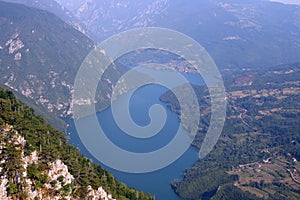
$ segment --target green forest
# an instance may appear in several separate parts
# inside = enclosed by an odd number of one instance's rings
[[[300,160],[300,80],[300,63],[262,69],[257,69],[232,73],[228,72],[223,75],[227,94],[227,116],[222,134],[213,150],[204,159],[200,159],[193,167],[185,171],[183,180],[174,180],[171,185],[179,195],[187,199],[258,199],[300,199],[300,185],[293,181],[289,172],[293,170],[293,175],[299,179],[299,165],[294,160]],[[192,144],[200,149],[207,129],[209,125],[210,115],[209,109],[210,100],[207,88],[199,86],[194,86],[199,99],[201,120],[198,133]],[[180,113],[178,103],[174,96],[170,91],[161,96],[161,100],[167,103],[173,111]],[[186,91],[183,86],[182,95]]]
[[[28,165],[27,169],[28,177],[32,179],[34,184],[35,189],[43,188],[48,178],[43,172],[49,168],[49,163],[59,159],[68,166],[68,170],[74,177],[72,184],[65,185],[60,191],[53,191],[58,192],[71,191],[72,195],[78,199],[85,199],[87,192],[87,186],[90,185],[94,190],[101,186],[116,199],[142,199],[144,200],[153,199],[150,194],[145,194],[132,188],[129,188],[124,184],[116,180],[113,175],[80,154],[79,150],[74,147],[69,145],[63,133],[55,129],[45,122],[43,118],[35,115],[33,109],[28,107],[15,97],[12,92],[0,88],[0,117],[1,143],[8,139],[13,132],[12,130],[4,134],[3,130],[8,126],[10,126],[27,141],[24,150],[24,155],[30,155],[35,149],[38,153],[39,161],[35,164]],[[22,172],[22,162],[19,148],[13,148],[12,144],[6,146],[1,152],[1,159],[5,157],[9,159],[9,162],[5,162],[1,164],[2,172],[6,171],[9,178],[7,194],[15,199],[23,199],[27,197],[27,193],[24,190],[25,180],[19,180],[17,175]],[[58,179],[63,179],[63,176]],[[49,184],[55,184],[54,182]]]

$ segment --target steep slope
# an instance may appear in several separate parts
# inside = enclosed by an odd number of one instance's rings
[[[4,200],[9,199],[94,199],[133,199],[137,198],[147,200],[153,199],[151,196],[127,187],[123,184],[119,182],[109,173],[93,163],[88,159],[82,156],[76,148],[68,144],[63,134],[50,126],[41,118],[34,115],[33,110],[17,100],[11,92],[4,90],[0,87],[0,172],[0,199]]]
[[[96,37],[92,37],[99,42],[115,33],[135,27],[148,26],[160,26],[174,29],[182,32],[192,37],[205,47],[220,68],[227,69],[241,68],[262,67],[298,61],[300,52],[300,7],[258,0],[252,1],[228,0],[223,2],[218,0],[200,1],[166,0],[144,1],[114,0],[90,1],[59,1],[65,6],[69,6],[75,16],[90,29]],[[93,47],[92,41],[57,18],[47,12],[24,7],[19,5],[1,2],[1,24],[0,31],[3,33],[0,38],[1,72],[1,83],[42,105],[49,110],[61,114],[68,114],[73,81],[76,72],[84,57]],[[112,89],[106,86],[98,99],[107,102],[106,94]],[[36,5],[52,5],[51,0],[45,2],[37,1],[23,1],[18,2],[30,2]],[[106,107],[108,103],[104,103],[100,108]],[[123,63],[125,67],[129,63]]]
[[[86,30],[83,24],[81,24],[75,16],[67,9],[63,6],[62,6],[54,0],[3,0],[3,1],[12,3],[16,3],[25,5],[31,7],[49,11],[62,19],[66,22],[74,27],[78,30],[84,33],[86,32]]]
[[[66,114],[70,102],[73,82],[77,71],[82,61],[89,52],[94,46],[93,42],[81,33],[52,14],[45,11],[30,8],[22,5],[3,2],[0,2],[0,30],[1,34],[0,39],[0,83],[10,88],[28,98],[32,100],[37,104],[41,105],[48,110],[57,114]]]
[[[136,27],[140,27],[149,26],[155,25],[156,21],[155,17],[161,15],[163,11],[167,6],[168,0],[146,0],[142,1],[120,0],[79,0],[75,1],[71,0],[56,0],[62,5],[70,9],[73,13],[87,28],[93,35],[90,36],[96,41],[99,42],[105,39],[113,34]]]
[[[156,26],[170,28],[183,32],[192,37],[205,47],[220,67],[224,68],[241,67],[239,68],[258,66],[275,65],[283,63],[299,62],[300,46],[300,7],[293,5],[287,5],[279,3],[260,0],[207,0],[203,1],[185,0],[161,0],[147,1],[113,0],[79,0],[75,1],[67,0],[66,1],[56,0],[71,10],[76,17],[82,22],[93,35],[89,35],[96,41],[99,42],[115,33],[137,27]]]

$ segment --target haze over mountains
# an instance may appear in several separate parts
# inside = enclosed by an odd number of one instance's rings
[[[1,83],[32,99],[37,103],[42,105],[52,112],[66,113],[70,102],[73,80],[82,61],[94,45],[119,32],[138,27],[155,26],[173,29],[184,33],[196,40],[205,47],[220,69],[246,68],[272,66],[284,63],[293,63],[299,61],[300,49],[300,10],[299,6],[256,0],[229,0],[225,1],[215,0],[198,1],[188,0],[151,0],[141,1],[119,0],[64,0],[46,0],[7,0],[5,1],[21,3],[28,6],[46,10],[59,16],[64,22],[52,14],[18,5],[1,3],[1,35],[0,39],[1,51]],[[87,34],[92,40],[88,39],[82,32]],[[81,32],[74,30],[71,25]]]
[[[59,8],[53,0],[52,6],[46,8],[39,5],[44,3],[28,3],[31,1],[19,0],[28,5],[37,7],[57,13],[64,12],[76,19],[78,24],[82,25],[82,31],[87,33],[97,44],[110,36],[119,32],[138,27],[154,26],[174,29],[190,36],[204,46],[221,68],[238,67],[246,67],[270,65],[274,65],[298,61],[300,45],[300,17],[299,6],[282,4],[274,2],[257,0],[229,0],[225,1],[215,0],[197,1],[187,0],[150,0],[142,1],[120,0],[57,0],[62,6],[63,11],[57,11]],[[71,20],[67,20],[71,24],[75,25]]]
[[[0,2],[0,84],[14,91],[40,108],[53,114],[57,117],[70,115],[72,111],[71,99],[73,92],[73,84],[77,71],[85,57],[98,43],[115,34],[132,28],[154,26],[173,29],[186,34],[203,45],[215,61],[228,84],[232,115],[224,140],[217,151],[208,158],[207,165],[198,164],[187,173],[183,181],[174,183],[173,186],[181,196],[197,199],[211,189],[219,188],[220,184],[209,181],[211,185],[205,184],[209,189],[205,191],[201,184],[206,183],[210,180],[223,181],[213,177],[220,177],[218,173],[202,175],[200,166],[207,170],[214,166],[224,177],[232,166],[239,166],[240,162],[253,163],[253,158],[260,162],[271,155],[275,160],[278,152],[285,156],[292,152],[293,154],[282,160],[290,166],[294,163],[292,156],[300,159],[298,152],[300,146],[299,135],[299,68],[300,54],[300,6],[267,1],[255,0],[147,0],[140,1],[125,0],[8,0]],[[132,56],[118,68],[111,68],[112,76],[105,79],[107,83],[113,83],[128,66],[140,59]],[[113,85],[105,85],[98,100],[103,104],[109,97]],[[9,112],[20,112],[20,109],[11,110],[12,104],[19,101],[4,99]],[[266,184],[260,183],[261,187],[270,188],[277,192],[282,189],[280,184],[274,189],[271,181]],[[223,189],[225,194],[229,191],[238,198],[231,187]],[[274,174],[274,177],[289,178],[289,172],[283,176]],[[247,140],[240,140],[240,133],[246,134]],[[269,151],[269,143],[278,148]],[[11,118],[12,123],[18,119],[23,123],[23,118]],[[145,57],[156,57],[149,51]],[[232,187],[237,175],[229,181]],[[219,160],[223,162],[219,165],[210,160]],[[240,168],[232,168],[230,172],[235,173]],[[275,71],[271,66],[282,66]],[[202,142],[201,138],[197,138],[198,145]],[[129,195],[136,195],[132,190]],[[264,150],[267,154],[260,155]],[[227,158],[224,153],[227,148]],[[291,192],[298,194],[299,190]],[[253,187],[250,183],[246,187]],[[253,126],[256,131],[253,135]],[[251,155],[245,157],[250,151]],[[199,185],[193,186],[193,182]],[[287,188],[285,192],[292,190]],[[282,165],[283,169],[288,166]]]
[[[49,11],[62,19],[67,23],[71,25],[81,32],[86,33],[86,29],[83,24],[80,23],[78,19],[74,16],[72,12],[71,12],[63,6],[54,0],[35,0],[37,1],[29,0],[2,0],[6,2],[22,4],[27,6],[36,8]]]
[[[238,0],[224,1],[215,0],[199,1],[174,0],[170,1],[165,0],[145,1],[137,3],[134,1],[107,1],[85,1],[77,10],[73,11],[80,20],[96,37],[93,39],[99,42],[115,33],[136,27],[153,26],[163,27],[173,29],[184,33],[190,36],[203,45],[217,63],[218,67],[227,68],[232,66],[237,67],[247,67],[269,65],[275,65],[281,63],[298,61],[299,57],[300,37],[299,36],[300,29],[299,25],[300,19],[299,8],[294,6],[262,1],[242,1]]]

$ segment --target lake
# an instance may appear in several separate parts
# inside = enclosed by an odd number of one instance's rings
[[[111,107],[101,112],[97,113],[98,120],[105,133],[110,133],[106,135],[114,144],[126,150],[139,153],[157,150],[166,145],[175,135],[179,125],[178,115],[170,111],[165,104],[160,101],[159,97],[168,90],[160,85],[150,84],[138,89],[132,96],[130,100],[130,113],[133,119],[138,125],[143,126],[147,125],[151,121],[148,115],[148,111],[151,105],[158,104],[162,105],[165,109],[167,116],[167,120],[162,130],[154,137],[144,139],[134,138],[124,134],[114,121],[112,115]],[[69,124],[68,131],[70,134],[69,142],[80,149],[81,153],[88,157],[112,173],[119,181],[123,182],[130,187],[133,187],[155,196],[155,199],[162,200],[178,200],[182,199],[173,190],[170,185],[171,181],[178,179],[182,179],[184,171],[192,166],[198,159],[198,149],[191,147],[176,161],[170,165],[164,168],[154,172],[138,174],[132,173],[126,173],[115,170],[102,164],[89,153],[82,143],[77,133],[72,119],[67,119],[67,123]],[[195,80],[199,81],[198,77],[194,75],[190,75],[192,82],[196,84]],[[108,151],[102,153],[109,153],[109,149]]]

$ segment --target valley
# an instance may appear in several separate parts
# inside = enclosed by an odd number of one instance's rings
[[[300,78],[300,6],[260,0],[208,0],[204,1],[184,0],[148,0],[142,1],[120,0],[6,0],[0,2],[0,151],[1,160],[0,199],[86,199],[90,198],[99,199],[193,199],[231,200],[250,199],[300,199]],[[110,113],[112,92],[121,76],[134,67],[151,63],[164,65],[179,72],[190,81],[198,99],[201,116],[197,134],[186,154],[175,163],[160,171],[142,175],[125,174],[103,165],[84,148],[72,124],[74,83],[78,71],[87,55],[106,39],[120,32],[142,27],[159,27],[171,29],[187,35],[204,47],[219,68],[226,89],[227,113],[225,124],[221,136],[211,152],[204,158],[198,159],[197,152],[201,148],[210,123],[211,113],[211,97],[201,77],[188,61],[177,55],[158,49],[146,49],[130,52],[113,61],[99,83],[94,100],[90,99],[83,103],[95,102],[95,108],[99,121],[104,124],[110,138],[117,144],[132,152],[154,151],[167,144],[172,137],[170,130],[177,128],[181,120],[181,108],[191,108],[191,112],[196,111],[197,105],[179,105],[173,93],[164,89],[152,89],[153,85],[147,86],[144,94],[136,93],[142,100],[132,100],[133,104],[139,105],[131,113],[134,119],[144,126],[149,121],[147,113],[148,104],[161,104],[173,121],[169,122],[158,138],[151,138],[154,144],[124,137],[123,133],[116,127]],[[177,88],[184,97],[190,96],[185,84]],[[134,81],[149,80],[149,77],[137,72]],[[118,97],[123,97],[133,87],[125,85]],[[158,73],[163,69],[157,65],[154,70]],[[109,149],[102,154],[110,155]],[[189,124],[184,124],[183,128],[188,129]],[[57,129],[68,133],[62,134]]]

